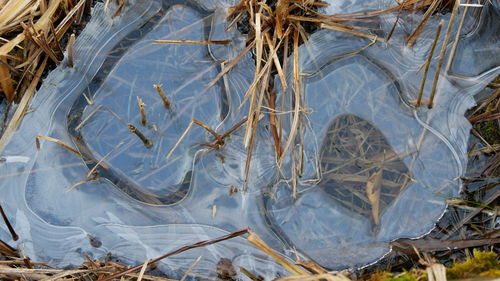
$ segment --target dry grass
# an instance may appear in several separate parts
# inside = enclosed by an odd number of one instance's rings
[[[327,271],[316,263],[298,260],[294,263],[287,261],[272,249],[255,233],[245,228],[223,236],[208,240],[199,241],[179,248],[159,257],[131,267],[109,260],[93,260],[86,256],[87,261],[78,269],[55,269],[42,262],[33,262],[27,258],[21,258],[15,249],[9,247],[5,248],[5,243],[0,240],[0,254],[8,259],[0,261],[0,279],[5,280],[95,280],[101,281],[120,280],[143,280],[176,281],[173,279],[151,275],[156,263],[170,256],[192,249],[207,246],[240,236],[248,234],[247,241],[282,265],[291,275],[275,279],[285,281],[312,280],[352,281],[347,272]],[[447,268],[427,254],[420,253],[414,245],[412,250],[419,259],[420,267],[405,274],[406,278],[400,280],[417,281],[447,281]],[[217,266],[218,280],[238,280],[233,278],[236,274],[231,261],[222,257]],[[496,273],[495,264],[490,265],[484,261],[482,266],[474,276],[486,270],[491,274]],[[240,267],[240,271],[252,280],[264,280],[245,268]],[[201,256],[193,262],[180,281],[184,280],[189,276],[200,260]],[[363,278],[365,280],[392,280],[377,273]],[[392,275],[386,272],[385,275]]]
[[[54,64],[59,65],[64,56],[61,41],[74,23],[81,23],[84,12],[90,8],[91,0],[81,0],[77,2],[69,0],[40,1],[28,0],[9,0],[0,9],[0,37],[4,43],[0,48],[0,57],[2,61],[0,65],[0,77],[1,93],[10,101],[19,100],[30,85],[45,56],[49,58]]]
[[[55,65],[59,65],[64,57],[63,51],[65,38],[71,30],[71,27],[82,23],[84,16],[89,14],[92,0],[82,0],[78,1],[70,0],[2,0],[0,4],[0,40],[2,44],[0,48],[0,93],[10,104],[8,108],[12,108],[14,103],[18,104],[16,111],[9,122],[5,115],[0,133],[0,151],[2,150],[11,135],[17,128],[25,113],[44,72]]]
[[[422,18],[419,24],[408,39],[408,45],[412,45],[417,39],[427,21],[433,13],[446,6],[453,7],[454,1],[430,0],[408,0],[398,3],[393,7],[384,10],[337,15],[324,15],[318,12],[317,8],[326,5],[320,1],[308,0],[280,0],[273,2],[253,0],[242,0],[239,4],[231,9],[227,19],[230,23],[228,29],[235,28],[236,22],[249,28],[247,46],[236,58],[226,63],[227,67],[207,86],[212,86],[232,68],[236,65],[243,55],[251,50],[255,55],[256,68],[253,81],[245,94],[244,103],[248,103],[247,120],[245,124],[244,145],[248,150],[245,168],[246,181],[248,185],[248,176],[255,139],[254,135],[264,112],[268,112],[270,132],[273,138],[275,155],[280,169],[282,161],[287,156],[291,156],[292,182],[293,195],[296,196],[296,187],[303,163],[303,141],[301,135],[303,128],[301,115],[306,114],[302,104],[304,100],[301,90],[301,83],[298,47],[309,39],[307,30],[318,28],[323,28],[345,33],[355,36],[371,39],[373,43],[387,41],[396,27],[396,22],[386,38],[381,38],[369,32],[368,28],[355,24],[359,22],[375,20],[375,16],[396,11],[421,9],[425,7],[430,7]],[[291,110],[290,116],[291,124],[289,130],[285,132],[283,124],[286,114],[276,115],[276,112],[286,112]],[[449,40],[454,17],[457,13],[458,5],[454,5],[453,16],[448,25],[445,41]],[[270,83],[276,73],[279,77],[281,85],[281,93],[277,93],[274,83]],[[291,83],[285,79],[286,69],[291,67],[293,75]],[[287,66],[288,58],[293,52],[292,66]],[[444,54],[442,49],[439,66],[442,65]],[[430,96],[429,107],[432,107],[434,95]],[[437,84],[438,78],[433,80],[433,90]],[[416,101],[420,105],[421,97]],[[439,36],[438,31],[435,42]]]

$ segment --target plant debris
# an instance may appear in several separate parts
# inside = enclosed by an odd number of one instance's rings
[[[82,0],[78,1],[68,0],[41,1],[25,0],[5,0],[0,2],[0,37],[2,41],[0,48],[0,98],[5,98],[10,105],[4,117],[1,131],[0,152],[12,134],[17,128],[27,110],[34,93],[40,82],[42,75],[60,63],[64,57],[63,50],[66,44],[68,33],[72,32],[72,27],[82,27],[84,20],[89,14],[93,0]],[[8,111],[12,108],[16,108],[13,117],[8,121]],[[70,65],[73,60],[69,59]]]

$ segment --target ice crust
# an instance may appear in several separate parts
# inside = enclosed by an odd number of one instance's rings
[[[248,226],[286,258],[311,258],[330,269],[362,266],[376,261],[390,250],[388,242],[401,237],[419,237],[430,231],[446,209],[446,196],[458,195],[467,161],[466,146],[471,125],[464,117],[465,110],[474,104],[474,95],[499,73],[498,37],[495,33],[499,7],[487,3],[480,12],[470,13],[449,74],[441,73],[434,109],[414,108],[422,73],[416,73],[426,59],[438,21],[450,15],[433,16],[412,49],[402,43],[421,18],[419,14],[403,12],[393,35],[387,44],[328,30],[318,30],[299,51],[303,106],[311,111],[303,115],[304,163],[296,200],[292,198],[289,168],[292,157],[285,158],[281,171],[277,170],[270,134],[264,116],[259,127],[247,191],[243,191],[246,150],[242,144],[243,130],[236,131],[219,151],[198,146],[213,139],[205,130],[195,126],[169,159],[165,157],[193,118],[223,132],[248,114],[246,105],[241,106],[245,92],[253,79],[254,63],[251,55],[246,56],[225,78],[208,90],[204,87],[219,73],[222,61],[233,58],[244,46],[244,36],[234,31],[228,34],[223,33],[225,11],[234,1],[205,1],[175,5],[153,1],[132,1],[120,16],[112,18],[113,6],[107,9],[99,3],[94,7],[91,20],[78,39],[74,49],[75,68],[67,68],[64,62],[45,79],[20,127],[0,156],[7,161],[0,163],[1,201],[21,239],[14,243],[0,225],[0,239],[18,247],[33,260],[49,261],[53,266],[78,266],[87,254],[94,258],[103,258],[109,253],[130,264],[139,263],[190,243],[219,236]],[[380,163],[362,164],[368,171],[353,170],[366,179],[384,164],[386,181],[404,173],[409,181],[396,191],[384,185],[392,196],[382,210],[379,225],[374,227],[371,217],[342,204],[335,196],[350,179],[340,179],[328,170],[338,168],[339,164],[323,164],[333,154],[325,148],[339,145],[341,135],[331,135],[336,121],[350,116],[365,123],[361,128],[340,128],[346,135],[363,137],[367,131],[375,132],[375,138],[391,149],[372,148],[384,157],[393,155],[398,167]],[[226,258],[269,280],[286,271],[240,237],[222,243],[176,255],[161,262],[160,268],[173,276],[180,276],[199,255],[204,256],[194,272],[214,274],[219,258]],[[153,44],[156,39],[207,40],[235,39],[226,47],[173,44],[169,45]],[[38,134],[57,138],[78,148],[84,156],[82,160],[54,143],[43,141],[41,150],[36,151],[35,138]],[[102,158],[109,169],[99,168],[100,178],[83,184],[70,192],[64,192],[82,178]],[[350,13],[362,1],[332,1],[326,13]],[[127,130],[127,123],[132,123],[155,143],[149,150]],[[381,16],[377,27],[381,37],[392,28],[396,13]],[[170,110],[164,107],[152,84],[160,84],[175,104]],[[145,101],[149,121],[146,127],[140,125],[137,95]],[[371,1],[366,10],[388,8],[392,1]],[[288,109],[292,110],[291,87],[285,90]],[[437,58],[433,58],[428,78],[434,77]],[[137,38],[130,46],[119,48],[128,37]],[[432,79],[428,79],[424,94],[430,93]],[[103,244],[96,248],[91,245],[91,237]],[[360,201],[361,196],[349,194],[345,197]],[[290,86],[292,74],[287,72]],[[286,118],[288,128],[292,120]]]

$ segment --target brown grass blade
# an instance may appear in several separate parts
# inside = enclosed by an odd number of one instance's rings
[[[249,271],[249,270],[242,266],[239,267],[241,272],[253,281],[264,281],[264,279],[258,276],[257,276]]]
[[[445,69],[446,74],[449,70],[453,61],[456,51],[457,45],[458,47],[458,42],[460,38],[461,31],[468,11],[469,5],[466,5],[464,8],[458,27],[455,36],[452,47],[450,51]],[[467,0],[467,4],[469,4],[470,0]],[[464,4],[459,5],[464,7]]]
[[[215,137],[218,141],[222,142],[222,140],[221,135],[217,134],[215,131],[205,124],[197,120],[193,120],[192,122],[197,125],[205,129],[206,130]]]
[[[296,264],[301,266],[306,269],[313,274],[324,274],[328,272],[321,266],[315,262],[313,261],[305,261],[299,260],[295,262],[297,263]]]
[[[52,17],[59,7],[62,0],[52,0],[47,10],[33,26],[36,31],[43,30],[49,24]],[[24,33],[19,33],[15,38],[11,40],[7,43],[0,47],[0,57],[7,54],[15,47],[25,40],[26,36]]]
[[[280,135],[278,131],[277,117],[275,111],[271,110],[269,114],[269,124],[271,129],[271,133],[273,137],[275,146],[276,159],[280,158],[282,153],[281,144],[281,140]],[[267,95],[267,102],[269,106],[272,110],[276,108],[276,93],[274,92]]]
[[[393,34],[395,30],[397,25],[400,18],[401,13],[403,9],[402,7],[401,7],[398,12],[396,19],[393,25],[385,39],[387,43],[389,41]]]
[[[409,47],[413,46],[413,45],[420,34],[423,30],[427,22],[431,16],[436,10],[439,5],[441,4],[442,0],[434,0],[431,4],[430,6],[424,14],[424,15],[422,19],[415,29],[410,35],[407,40],[407,46]]]
[[[417,98],[416,105],[417,108],[420,107],[422,100],[423,93],[427,77],[428,72],[433,55],[440,35],[444,21],[445,20],[441,20],[438,25],[434,39],[427,59],[424,65],[424,71],[420,87],[420,90]]]
[[[21,121],[26,111],[39,81],[45,68],[47,61],[47,56],[41,64],[38,69],[29,87],[26,91],[21,100],[15,112],[4,133],[0,139],[0,151],[2,151],[9,141],[11,136],[17,128]]]
[[[198,248],[214,244],[230,239],[246,234],[249,230],[248,228],[244,228],[228,234],[214,239],[201,241],[188,245],[182,247],[168,253],[157,258],[148,261],[146,264],[153,264],[158,262],[161,260],[173,255],[181,253],[191,249]],[[143,267],[143,263],[118,273],[114,274],[103,279],[99,279],[98,281],[110,281],[133,272]]]
[[[71,26],[72,22],[73,19],[80,9],[84,9],[85,7],[84,3],[89,1],[85,0],[80,0],[66,15],[63,20],[59,23],[57,28],[56,29],[56,39],[57,41],[61,40],[62,36],[66,33]]]
[[[8,1],[2,8],[0,5],[0,29],[4,28],[8,23],[13,21],[14,19],[30,10],[26,8],[28,7],[28,5],[33,1],[31,0],[17,0],[15,1]]]
[[[364,29],[369,29],[368,27],[358,26],[340,23],[339,20],[335,19],[324,18],[310,17],[303,16],[289,15],[287,19],[302,22],[311,22],[319,24],[324,23],[322,24],[341,27],[352,30],[359,29],[363,30]]]
[[[255,90],[255,88],[259,85],[261,80],[265,75],[269,69],[273,61],[274,60],[267,60],[267,61],[252,83],[247,90],[244,97],[244,101],[241,103],[244,104]],[[280,41],[275,48],[270,51],[270,56],[274,56],[272,55],[277,52],[277,51],[280,47],[283,41],[284,40],[280,40]],[[289,31],[290,29],[286,30]]]
[[[409,0],[395,6],[382,10],[373,11],[365,12],[359,12],[344,14],[337,14],[326,16],[324,17],[329,18],[365,18],[378,16],[383,14],[392,12],[396,11],[401,8],[406,9],[410,8],[411,9],[414,5],[415,4],[422,1],[423,0]]]
[[[0,253],[3,255],[10,257],[14,257],[18,256],[17,251],[17,250],[9,245],[5,242],[1,240],[0,241]]]
[[[124,141],[121,141],[111,150],[105,155],[94,165],[92,169],[90,169],[86,176],[88,178],[93,174],[95,173],[96,169],[100,166],[106,169],[109,169],[109,166],[103,162],[106,159],[124,143]]]
[[[129,123],[127,125],[129,131],[137,136],[143,143],[145,147],[149,149],[150,148],[154,145],[153,144],[152,140],[147,138],[141,131],[136,128],[133,124]]]
[[[25,23],[21,23],[21,25],[25,31],[26,36],[40,48],[57,66],[60,62],[56,56],[51,48],[50,48],[45,40],[44,32],[40,30],[40,34],[36,34],[38,33],[31,23],[28,27]]]
[[[321,28],[342,32],[356,36],[365,38],[369,39],[373,41],[385,42],[386,40],[385,39],[372,34],[367,33],[348,28],[347,28],[338,24],[334,23],[325,24],[323,23],[319,25]]]
[[[221,44],[226,45],[230,43],[232,41],[230,40],[215,40],[207,41],[187,40],[155,40],[154,43],[161,44],[208,44],[206,45],[215,44]]]
[[[56,49],[58,53],[58,54],[63,55],[64,52],[61,45],[60,46],[60,41],[56,36],[57,33],[56,33],[54,24],[52,20],[50,22],[50,32],[48,40],[49,44],[52,40],[52,38],[55,42]]]
[[[153,85],[153,86],[157,91],[161,98],[165,108],[170,109],[172,105],[172,103],[170,102],[162,88],[162,85],[156,84]]]
[[[480,238],[478,239],[448,240],[428,239],[420,239],[416,240],[408,239],[399,239],[390,243],[393,248],[399,252],[410,255],[414,254],[414,248],[418,249],[418,251],[425,252],[446,251],[450,249],[460,249],[476,247],[481,247],[490,245],[494,245],[500,243],[500,238]]]
[[[230,62],[227,65],[210,83],[209,82],[205,88],[206,90],[214,85],[240,61],[242,57],[252,49],[255,45],[255,41],[253,41],[242,51]]]
[[[197,265],[200,261],[202,257],[203,256],[199,256],[191,265],[188,269],[184,274],[182,278],[178,281],[185,281],[186,279],[192,271]]]
[[[460,229],[463,225],[467,223],[473,218],[477,215],[487,206],[491,204],[500,197],[500,190],[497,190],[482,200],[483,205],[478,208],[470,213],[459,222],[454,225],[452,230],[442,237],[440,238],[444,240],[447,239],[453,234]]]
[[[141,120],[140,122],[142,126],[146,126],[147,124],[147,118],[145,108],[145,104],[142,99],[138,96],[137,97],[137,101],[140,112]]]
[[[289,262],[278,254],[265,243],[254,231],[248,230],[249,235],[247,238],[248,242],[255,246],[257,248],[271,257],[275,260],[291,273],[294,275],[308,276],[309,274],[305,271],[299,267],[294,264]]]
[[[500,113],[488,112],[483,113],[485,114],[481,114],[472,118],[469,119],[469,122],[473,123],[472,124],[480,122],[495,120],[499,119],[500,117]]]
[[[282,87],[286,89],[288,87],[287,84],[284,72],[276,52],[272,53],[272,58],[274,62],[276,70],[277,70],[280,81],[282,85]],[[267,33],[265,33],[265,37],[267,45],[271,48],[269,49],[274,49],[275,47],[273,43],[270,38],[269,34]]]
[[[327,273],[323,273],[325,274],[309,275],[288,276],[276,279],[276,281],[319,281],[323,280],[330,281],[350,281],[352,280],[340,274],[336,275],[331,274]]]
[[[244,147],[247,148],[249,147],[253,125],[255,121],[254,120],[259,117],[256,116],[257,96],[256,87],[262,77],[258,75],[261,71],[262,60],[263,50],[263,36],[261,28],[261,13],[257,13],[255,16],[255,21],[254,25],[255,31],[255,40],[256,63],[256,67],[254,75],[254,80],[251,87],[250,87],[245,96],[245,99],[250,96],[251,98],[247,122],[244,137]],[[252,157],[250,155],[247,159]]]
[[[40,150],[41,148],[40,141],[38,140],[42,139],[48,141],[53,142],[68,150],[76,155],[81,158],[82,158],[82,156],[80,152],[61,141],[61,140],[54,138],[42,135],[37,135],[35,138],[37,149]]]
[[[8,218],[1,205],[0,206],[0,213],[3,219],[5,224],[7,227],[10,233],[13,240],[16,241],[20,238],[19,237],[15,231]]]
[[[234,125],[221,135],[221,138],[224,139],[236,130],[247,121],[247,117],[245,116],[244,118]]]
[[[143,278],[146,270],[149,263],[149,259],[148,261],[144,263],[141,269],[137,278],[137,281],[142,281]]]
[[[182,141],[187,135],[188,133],[191,129],[194,123],[195,122],[191,121],[185,130],[181,135],[170,151],[167,153],[166,157],[167,159],[171,157],[171,156]]]
[[[97,179],[97,176],[95,176],[93,177],[84,179],[79,181],[74,184],[69,188],[66,190],[66,194],[67,193],[71,191],[75,188],[80,185]]]
[[[301,94],[301,90],[299,62],[299,54],[298,50],[299,46],[299,31],[295,28],[293,35],[293,74],[294,86],[293,90],[294,94],[294,101],[295,103],[292,123],[288,138],[283,149],[282,156],[278,161],[278,166],[280,166],[284,156],[294,141],[295,137],[299,124],[299,119]]]
[[[379,225],[380,221],[380,199],[382,183],[383,170],[381,169],[370,176],[366,184],[366,194],[371,206],[371,212],[373,221],[375,225]]]
[[[432,88],[430,96],[430,101],[427,108],[431,109],[433,106],[434,99],[436,94],[437,86],[442,66],[447,47],[451,32],[455,19],[456,16],[458,12],[459,4],[459,0],[456,0],[454,4],[454,5],[451,16],[448,23],[447,29],[442,45],[435,74]]]

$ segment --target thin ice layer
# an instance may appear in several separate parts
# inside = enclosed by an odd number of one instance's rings
[[[218,74],[218,66],[208,55],[206,46],[197,44],[155,44],[153,40],[204,40],[206,19],[192,9],[181,6],[171,7],[150,32],[149,32],[123,56],[94,94],[93,105],[80,102],[85,107],[81,115],[74,123],[79,148],[88,152],[87,158],[102,159],[112,168],[115,178],[120,178],[123,185],[133,185],[144,189],[142,199],[152,204],[168,204],[176,202],[174,198],[167,199],[168,195],[180,191],[184,182],[189,180],[194,152],[199,149],[199,143],[210,141],[205,137],[206,131],[197,125],[190,129],[185,140],[166,158],[192,120],[197,120],[210,127],[216,127],[224,117],[220,114],[225,92],[220,89],[218,84],[208,90],[204,87]],[[133,124],[147,138],[152,142],[152,147],[146,147],[140,139],[129,131],[127,123]],[[157,90],[152,85],[160,85],[170,105],[166,106]],[[138,98],[145,103],[145,120],[142,119],[138,103]],[[74,106],[72,111],[79,111],[78,106]],[[146,192],[152,193],[148,200]]]
[[[462,72],[448,75],[442,70],[432,110],[427,107],[438,58],[433,57],[423,97],[423,105],[417,109],[415,105],[423,75],[418,71],[427,58],[439,16],[432,17],[413,48],[409,49],[403,44],[411,28],[403,24],[412,22],[415,15],[402,11],[399,21],[403,26],[397,26],[388,43],[376,42],[336,31],[322,30],[313,34],[307,44],[301,46],[299,56],[300,61],[301,107],[311,111],[301,115],[303,122],[297,129],[299,136],[291,147],[294,158],[287,159],[290,167],[295,158],[299,179],[299,185],[295,188],[291,173],[273,188],[275,193],[267,197],[266,206],[270,223],[282,239],[301,253],[327,267],[338,268],[363,265],[374,261],[390,249],[388,242],[401,237],[418,237],[429,231],[447,206],[444,198],[457,195],[461,185],[460,177],[466,165],[466,144],[470,125],[463,116],[467,108],[473,104],[472,96],[498,74],[498,55],[493,55],[487,63],[462,59],[464,49],[459,47],[451,69],[482,69],[481,73]],[[386,37],[393,24],[390,15],[379,17],[378,25],[368,24],[379,36]],[[482,17],[481,22],[485,28],[495,20]],[[496,47],[493,43],[484,48],[484,52],[491,54]],[[492,6],[488,6],[482,13],[494,14]],[[438,51],[443,43],[441,36],[436,47]],[[288,89],[287,96],[293,96],[293,89]],[[289,110],[293,110],[293,104],[289,104]],[[286,121],[292,124],[292,116]]]
[[[303,139],[317,139],[320,153],[317,157],[315,143],[305,142],[305,153],[311,158],[319,157],[319,183],[300,186],[298,197],[294,203],[290,202],[291,193],[286,184],[277,185],[277,199],[269,199],[270,216],[297,248],[327,267],[338,267],[345,263],[357,264],[363,262],[358,255],[359,248],[374,248],[364,256],[367,261],[387,250],[388,245],[381,243],[403,236],[411,237],[427,231],[441,214],[445,204],[436,194],[443,196],[454,196],[460,187],[458,167],[454,155],[439,138],[427,132],[413,116],[411,108],[402,102],[397,84],[378,66],[361,55],[355,55],[332,62],[318,72],[302,80],[307,106],[318,109],[306,116],[313,131],[306,131]],[[368,182],[379,175],[382,180],[376,215],[372,213],[373,203],[369,198],[367,187]],[[330,256],[344,256],[343,260],[336,264]],[[302,227],[306,224],[314,226],[307,230]]]
[[[217,86],[205,92],[204,86],[213,78],[219,64],[211,61],[206,46],[164,45],[151,45],[151,40],[160,39],[167,34],[186,34],[191,40],[202,40],[206,34],[203,26],[210,25],[210,19],[202,19],[199,12],[184,6],[167,7],[166,14],[157,2],[130,4],[119,18],[112,19],[113,7],[108,10],[98,3],[94,10],[92,20],[79,38],[74,50],[75,68],[60,67],[48,77],[33,104],[34,112],[25,119],[23,124],[3,153],[6,161],[0,177],[3,191],[2,204],[8,213],[14,214],[12,221],[21,238],[17,244],[24,254],[35,260],[45,260],[56,266],[78,266],[87,254],[93,258],[104,258],[109,252],[131,264],[141,262],[190,243],[220,236],[248,225],[248,217],[258,216],[259,212],[249,212],[242,217],[233,217],[229,222],[226,215],[240,210],[249,196],[240,192],[237,199],[228,198],[230,187],[211,180],[227,178],[235,185],[241,185],[241,169],[231,165],[229,174],[219,167],[224,152],[213,154],[194,168],[204,172],[192,178],[195,183],[184,203],[171,206],[154,206],[141,198],[133,198],[124,187],[148,189],[163,195],[170,182],[176,183],[179,179],[170,179],[171,174],[192,170],[193,160],[201,155],[199,143],[211,140],[200,128],[195,127],[188,135],[187,142],[179,147],[177,155],[186,155],[185,165],[175,166],[178,170],[147,177],[149,181],[166,182],[162,185],[144,184],[139,178],[142,164],[146,173],[155,173],[152,159],[167,162],[165,155],[186,128],[190,120],[195,118],[211,127],[223,130],[234,124],[221,123],[241,102],[242,91],[250,82],[244,71],[251,71],[253,67],[249,56],[231,73],[225,89],[235,95],[229,99]],[[228,258],[260,275],[273,278],[281,269],[244,240],[240,238],[177,256],[160,264],[160,268],[179,278],[202,252],[204,257],[194,271],[210,276],[215,276],[217,264],[221,258]],[[91,167],[101,159],[106,166],[125,178],[121,187],[105,174],[66,193],[66,189],[85,177]],[[51,142],[42,142],[41,151],[36,151],[35,134],[49,135],[69,144],[76,140],[82,142],[77,146],[84,154],[84,161],[72,153]],[[148,150],[127,129],[127,122],[133,123],[156,142],[155,148]],[[150,127],[143,128],[139,126],[138,109],[134,108],[136,95],[140,95],[147,104]],[[153,85],[160,82],[174,105],[170,111],[164,107]],[[108,53],[122,55],[111,71],[107,72],[107,63],[98,71]],[[127,35],[132,33],[142,41],[130,47],[115,44]],[[239,152],[230,153],[226,163],[243,162],[242,148],[237,148]],[[126,166],[138,156],[147,158],[131,170]],[[225,114],[221,114],[223,102],[230,102]],[[2,230],[0,239],[9,241],[7,233]],[[72,135],[79,124],[81,136]],[[234,113],[230,120],[238,120],[243,117]],[[137,62],[147,58],[149,65],[143,65]],[[119,101],[124,101],[125,107],[117,106]],[[263,159],[273,159],[268,152]],[[143,24],[153,18],[153,24]],[[169,141],[160,142],[162,136]],[[261,173],[270,169],[260,168]]]
[[[222,66],[223,60],[233,56],[224,54],[224,49],[195,46],[157,46],[144,43],[153,39],[177,39],[181,38],[155,38],[151,34],[181,34],[198,38],[225,39],[218,24],[223,12],[217,12],[217,17],[203,21],[204,29],[192,24],[205,16],[205,12],[183,6],[167,7],[161,12],[159,2],[138,3],[129,5],[120,17],[111,20],[113,10],[105,11],[98,5],[88,26],[78,39],[75,51],[76,69],[60,67],[47,78],[22,126],[1,156],[7,159],[0,172],[0,186],[5,194],[0,200],[7,211],[15,214],[13,222],[21,237],[19,245],[31,259],[50,261],[54,266],[79,265],[83,260],[83,253],[100,259],[110,252],[129,263],[139,263],[189,243],[219,236],[248,225],[276,250],[292,257],[310,257],[328,267],[360,265],[374,261],[388,251],[387,242],[398,237],[416,237],[431,229],[443,211],[445,199],[434,194],[452,195],[457,193],[466,157],[465,148],[469,126],[462,114],[472,103],[471,96],[499,71],[480,65],[476,69],[485,69],[480,75],[461,80],[442,76],[434,110],[416,109],[410,104],[417,94],[420,78],[416,73],[425,58],[433,37],[436,21],[431,22],[412,50],[401,46],[416,15],[402,14],[401,21],[390,42],[370,44],[369,40],[329,31],[318,31],[300,51],[301,67],[305,95],[304,108],[314,109],[308,116],[304,132],[306,144],[304,172],[297,200],[292,199],[286,179],[277,184],[276,163],[264,117],[259,128],[248,184],[244,182],[246,150],[242,145],[242,129],[233,133],[222,150],[201,149],[197,143],[212,140],[210,135],[196,127],[176,153],[187,158],[169,174],[155,166],[155,161],[172,161],[164,158],[174,139],[181,135],[190,118],[198,118],[220,133],[242,119],[248,110],[239,106],[253,75],[253,62],[249,54],[210,92],[201,91],[197,101],[182,103],[191,96],[181,89],[184,84],[196,93]],[[345,190],[333,190],[342,181],[350,181],[330,173],[332,181],[321,180],[325,170],[339,167],[320,163],[330,157],[339,157],[343,162],[356,146],[349,146],[337,155],[326,153],[328,146],[338,146],[340,136],[327,133],[338,127],[351,143],[360,143],[359,147],[367,149],[373,141],[375,150],[383,155],[341,169],[344,174],[357,166],[369,169],[359,177],[364,182],[383,168],[384,200],[378,213],[372,212],[366,203],[357,210],[350,202],[366,199],[360,184],[350,184],[357,193],[345,194]],[[180,276],[202,252],[204,257],[194,271],[213,275],[218,261],[225,258],[271,280],[282,270],[241,238],[183,254],[164,261],[159,268]],[[43,142],[40,152],[35,151],[34,135],[41,134],[57,138],[69,144],[76,140],[70,121],[80,119],[74,127],[88,117],[88,123],[81,127],[83,140],[95,159],[87,163],[54,143]],[[159,101],[152,83],[162,83],[165,90],[186,113],[180,120],[181,126],[171,129],[172,117]],[[150,202],[123,192],[144,189],[157,194],[175,194],[179,182],[186,185],[174,204],[166,205],[161,202]],[[81,185],[66,194],[66,189],[85,177],[91,167],[102,158],[116,172],[113,178],[103,174],[96,180]],[[153,139],[155,147],[149,150],[141,146],[141,142],[127,131],[126,124],[129,120]],[[140,127],[135,96],[141,96],[147,105],[151,127]],[[137,44],[129,48],[111,50],[114,45],[133,30],[141,35]],[[160,59],[140,71],[135,56],[150,60],[162,55],[182,67],[173,70],[170,64]],[[111,72],[102,74],[104,57],[121,56]],[[394,24],[395,13],[381,18],[379,29],[386,33]],[[361,125],[353,125],[350,132],[335,122],[348,116]],[[184,57],[172,57],[161,48],[169,48]],[[89,98],[95,94],[94,104],[87,105],[83,93]],[[7,232],[1,230],[0,239],[8,240]],[[403,188],[395,190],[390,180]],[[428,99],[430,83],[423,98]],[[374,214],[381,216],[376,226]],[[177,93],[186,99],[175,100]],[[281,171],[287,171],[291,167],[284,165]],[[435,60],[429,73],[432,78]],[[363,258],[354,253],[367,253]],[[158,23],[150,18],[164,19]]]

